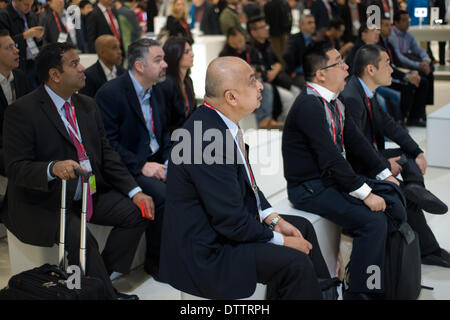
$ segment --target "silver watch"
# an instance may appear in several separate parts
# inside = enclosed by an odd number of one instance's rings
[[[279,215],[275,217],[271,222],[269,226],[269,227],[272,231],[281,218]]]

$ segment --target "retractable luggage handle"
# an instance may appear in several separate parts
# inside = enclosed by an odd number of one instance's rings
[[[83,274],[85,274],[86,268],[86,239],[87,217],[87,197],[88,187],[89,173],[86,172],[80,169],[76,168],[75,171],[76,175],[83,178],[82,203],[81,221],[80,240],[80,266]],[[62,180],[61,202],[60,219],[60,229],[59,252],[59,268],[65,272],[65,238],[66,216],[66,190],[67,192],[66,180]]]

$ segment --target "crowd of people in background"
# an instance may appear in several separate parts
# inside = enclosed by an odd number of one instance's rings
[[[194,0],[190,4],[183,0],[97,0],[48,0],[44,2],[29,0],[0,1],[0,81],[2,91],[0,117],[1,148],[0,173],[9,177],[9,209],[3,218],[9,229],[24,242],[48,246],[60,238],[50,210],[57,210],[55,178],[75,178],[74,169],[87,162],[97,178],[97,194],[91,194],[95,213],[92,222],[115,226],[101,256],[95,240],[88,236],[88,267],[90,274],[105,280],[109,298],[136,299],[114,289],[109,279],[128,272],[141,235],[146,231],[147,243],[146,271],[158,279],[161,253],[161,237],[165,228],[164,247],[172,248],[170,228],[163,224],[163,216],[183,200],[182,214],[195,207],[189,197],[201,179],[211,178],[209,171],[173,168],[169,156],[171,134],[186,123],[193,114],[213,125],[218,119],[215,113],[208,113],[196,96],[191,71],[195,61],[192,49],[197,37],[202,35],[222,35],[226,40],[219,59],[212,64],[207,75],[205,107],[214,110],[208,103],[217,103],[218,109],[233,117],[233,97],[217,95],[219,83],[239,83],[260,99],[260,107],[252,109],[260,129],[283,130],[283,153],[290,200],[296,208],[316,212],[354,232],[364,234],[356,248],[352,274],[361,274],[359,262],[371,261],[373,248],[377,250],[376,262],[382,265],[386,225],[370,212],[387,208],[384,200],[374,194],[361,175],[400,184],[393,176],[403,173],[402,189],[407,199],[407,208],[400,208],[399,221],[407,220],[421,237],[422,261],[450,268],[450,254],[440,247],[424,218],[422,209],[438,214],[446,213],[448,207],[426,189],[423,178],[427,166],[423,152],[407,133],[406,126],[426,127],[426,106],[434,104],[434,64],[445,65],[445,43],[439,43],[439,62],[432,54],[429,44],[419,44],[407,29],[416,22],[411,13],[415,1],[381,0]],[[305,270],[329,278],[311,225],[301,220],[288,221],[285,216],[283,236],[295,238],[299,228],[310,235],[296,246],[314,245],[315,259]],[[366,7],[376,5],[382,14],[380,27],[373,29],[367,22]],[[325,106],[334,108],[326,120],[333,125],[334,144],[311,143],[328,140],[331,130],[316,114],[323,113],[322,99]],[[165,255],[163,279],[176,283],[185,281],[168,272],[178,258]],[[97,53],[98,61],[85,70],[77,56],[81,53]],[[254,227],[257,241],[280,240],[267,231],[259,233],[254,217],[248,226]],[[349,298],[358,298],[365,280],[354,277]],[[448,1],[432,0],[426,6],[439,6],[444,23],[448,13]],[[79,207],[79,184],[73,181],[69,186],[73,200],[72,209]],[[136,213],[141,202],[146,204],[154,221],[148,221]],[[384,135],[401,145],[399,149],[389,152],[385,150]],[[155,34],[154,18],[159,15],[167,17],[164,26]],[[370,111],[370,125],[358,109],[367,100]],[[239,240],[245,239],[224,219],[223,227]],[[322,185],[322,180],[333,180],[347,192],[337,192],[333,187]],[[40,231],[19,227],[25,221],[35,221]],[[71,217],[69,232],[74,237],[79,218]],[[310,282],[315,298],[320,297],[319,281]],[[325,192],[313,201],[305,201],[315,189]],[[76,258],[74,241],[68,244],[69,260]],[[347,144],[358,146],[359,154],[345,153]],[[194,292],[223,298],[214,289]],[[241,181],[235,180],[228,191],[231,198]],[[272,270],[256,275],[262,279],[272,277],[276,270]],[[177,179],[168,184],[168,170],[174,170]],[[80,8],[80,20],[74,19],[72,5]],[[217,174],[232,176],[235,170],[228,167],[229,173],[217,168]],[[266,224],[275,226],[280,219],[271,215]],[[272,291],[272,298],[290,298],[296,295],[282,295]],[[203,190],[212,200],[220,201],[211,192],[221,190]],[[249,292],[248,278],[238,295]],[[264,215],[257,195],[261,222],[270,216]],[[46,219],[35,220],[35,206]],[[303,287],[295,294],[311,298]],[[365,201],[355,205],[349,198],[348,192],[356,199]],[[264,207],[271,209],[258,187]],[[408,156],[401,165],[397,162],[404,153]],[[240,128],[226,122],[229,128],[238,132]],[[306,187],[302,183],[309,179],[316,182]],[[233,276],[233,269],[226,269],[223,274]],[[243,73],[227,75],[224,69]],[[31,111],[34,101],[42,107]],[[279,280],[274,286],[289,285]],[[207,270],[204,277],[216,277]],[[306,262],[301,258],[293,268]],[[253,187],[251,168],[247,170]],[[242,82],[243,74],[251,79]],[[180,231],[192,222],[187,220]],[[329,165],[325,176],[321,170]]]

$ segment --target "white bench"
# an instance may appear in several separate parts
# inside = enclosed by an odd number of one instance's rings
[[[429,166],[450,168],[450,150],[447,139],[450,135],[450,103],[427,116],[427,122],[427,161]]]
[[[11,275],[14,275],[21,272],[41,265],[47,263],[54,264],[58,264],[58,248],[57,244],[52,247],[41,247],[27,244],[22,242],[18,239],[9,231],[7,231],[9,254],[10,259]],[[106,243],[107,238],[112,228],[93,224],[88,224],[89,229],[96,239],[98,243],[100,252],[102,251]],[[143,264],[145,260],[145,253],[146,249],[145,234],[141,239],[131,268],[133,269]]]

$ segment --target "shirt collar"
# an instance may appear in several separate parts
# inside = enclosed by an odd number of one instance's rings
[[[107,76],[112,73],[115,77],[117,73],[117,69],[115,65],[113,66],[112,70],[107,67],[101,60],[100,58],[99,60],[100,64],[106,76]]]
[[[104,6],[99,3],[97,3],[97,5],[104,14],[107,10]]]
[[[14,80],[14,76],[12,71],[7,79],[3,74],[0,73],[0,83],[10,83]]]
[[[403,32],[400,30],[395,26],[394,25],[393,29],[396,34],[401,36],[405,36],[407,32]]]
[[[363,87],[365,93],[370,100],[373,96],[374,95],[372,91],[370,90],[362,79],[358,77],[359,82],[360,82],[362,87]]]
[[[217,113],[220,116],[227,126],[234,139],[236,138],[237,133],[239,129],[238,125],[236,125],[233,121],[226,117],[226,116],[216,109],[214,109]]]
[[[315,89],[328,103],[333,100],[335,100],[338,96],[339,95],[322,86],[316,83],[311,82],[307,82],[307,84]]]
[[[54,103],[59,113],[60,112],[63,110],[63,109],[65,102],[71,103],[71,97],[70,97],[66,100],[65,100],[57,94],[49,87],[46,85],[44,85],[45,88],[50,97]]]
[[[137,94],[139,99],[142,101],[146,100],[147,98],[150,99],[151,95],[152,87],[151,87],[147,90],[145,90],[135,78],[130,70],[128,70],[129,75],[132,81],[135,91]]]

